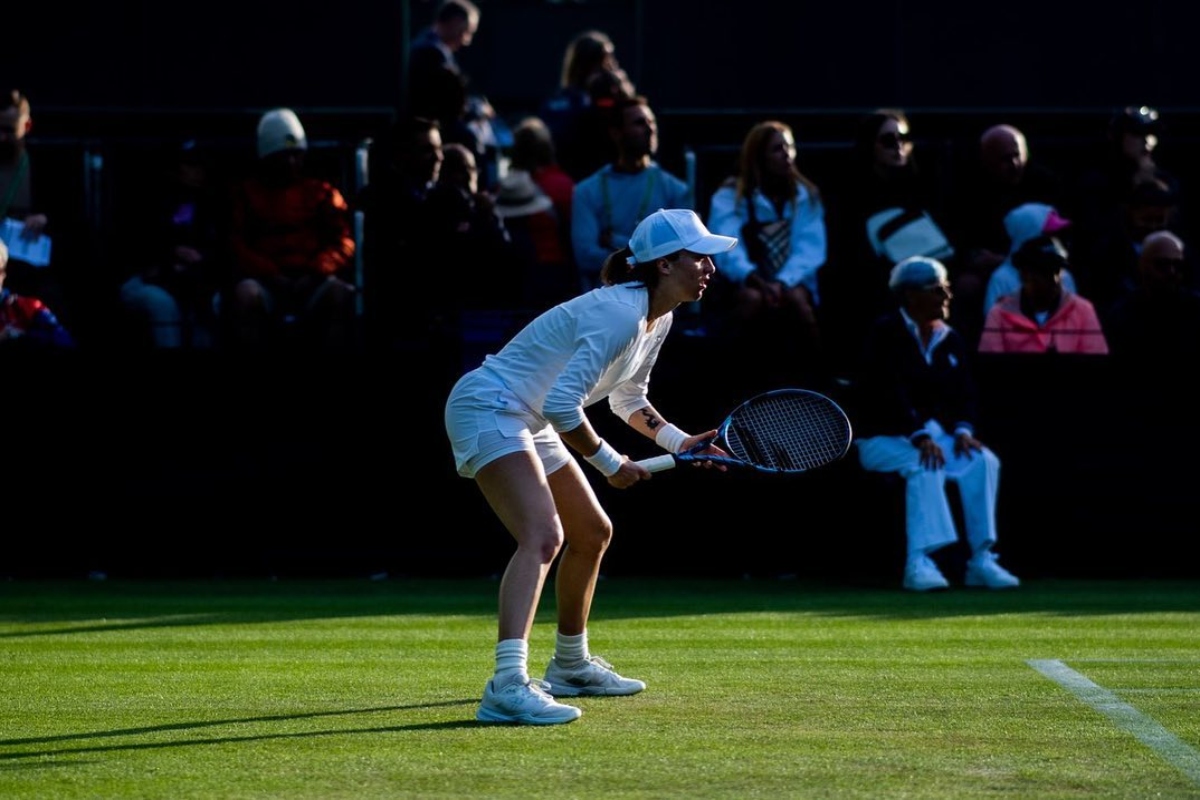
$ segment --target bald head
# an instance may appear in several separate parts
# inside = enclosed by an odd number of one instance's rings
[[[1168,290],[1182,284],[1184,263],[1184,243],[1178,236],[1168,230],[1158,230],[1147,235],[1143,240],[1138,262],[1138,270],[1143,286],[1151,290]]]
[[[980,137],[980,154],[982,164],[986,172],[999,182],[1009,185],[1014,185],[1020,182],[1028,159],[1028,150],[1026,140],[1022,132],[1015,127],[1005,124],[989,127]]]
[[[1166,253],[1182,256],[1184,245],[1180,237],[1167,230],[1158,230],[1147,235],[1142,242],[1143,252],[1152,252],[1157,254]]]

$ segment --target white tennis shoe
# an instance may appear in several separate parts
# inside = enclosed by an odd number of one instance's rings
[[[997,554],[987,551],[974,556],[968,561],[964,584],[971,587],[984,587],[992,589],[1002,589],[1015,588],[1020,585],[1020,580],[997,563]]]
[[[511,683],[496,689],[490,679],[487,683],[482,701],[476,713],[476,718],[479,722],[536,725],[547,725],[569,723],[579,718],[582,713],[581,709],[556,702],[548,692],[548,684],[535,678],[523,683]]]
[[[903,583],[904,589],[912,591],[922,592],[946,589],[950,585],[932,559],[925,554],[910,557],[906,565]]]
[[[545,680],[552,695],[572,697],[583,696],[620,696],[636,694],[647,687],[643,681],[623,677],[614,671],[611,664],[596,655],[572,666],[563,666],[552,657],[545,675]]]

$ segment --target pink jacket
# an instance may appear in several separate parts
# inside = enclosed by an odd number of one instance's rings
[[[1109,348],[1093,304],[1085,298],[1070,292],[1064,292],[1060,307],[1040,326],[1019,310],[1019,292],[1004,296],[988,311],[979,345],[979,352],[1026,353],[1043,353],[1051,350],[1067,354],[1108,354]]]

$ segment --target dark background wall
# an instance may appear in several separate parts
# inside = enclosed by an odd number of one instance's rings
[[[555,85],[563,49],[571,35],[591,26],[609,31],[630,74],[661,110],[800,109],[838,110],[895,104],[911,108],[1093,110],[1143,102],[1174,110],[1196,109],[1193,49],[1199,12],[1193,3],[1158,0],[1104,6],[1024,0],[997,5],[939,0],[869,0],[859,3],[788,3],[772,0],[478,0],[484,17],[474,45],[461,57],[475,84],[504,112],[530,111]],[[224,111],[290,105],[303,109],[366,109],[391,106],[399,98],[401,63],[408,36],[431,17],[432,0],[296,0],[287,4],[216,0],[192,6],[118,0],[73,6],[70,14],[54,3],[19,3],[6,10],[5,80],[26,90],[42,109],[87,107],[105,113],[128,108]]]

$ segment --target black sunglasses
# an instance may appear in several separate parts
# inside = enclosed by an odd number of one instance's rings
[[[877,142],[884,147],[894,148],[902,144],[907,144],[912,142],[912,136],[908,133],[902,133],[888,132],[877,137]]]

